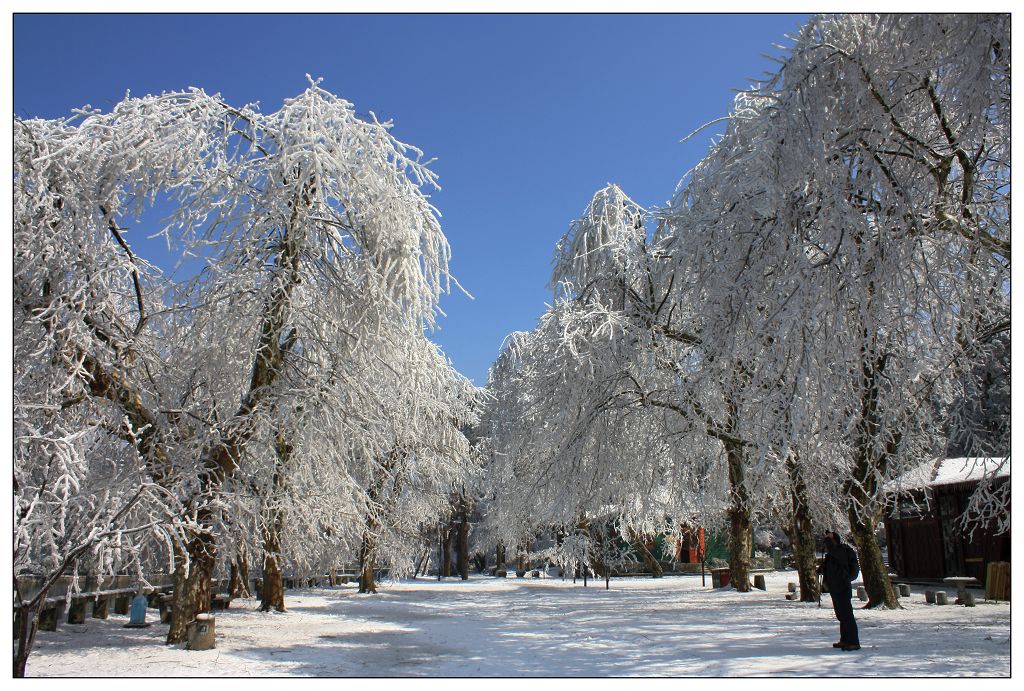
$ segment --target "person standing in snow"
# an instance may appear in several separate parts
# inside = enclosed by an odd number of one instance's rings
[[[840,640],[832,646],[847,651],[860,650],[858,628],[853,614],[851,581],[857,577],[859,570],[856,553],[853,548],[841,542],[838,534],[833,531],[826,531],[824,536],[825,556],[819,570],[827,584],[836,616],[840,623]]]

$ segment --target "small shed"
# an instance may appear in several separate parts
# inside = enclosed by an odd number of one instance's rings
[[[940,458],[926,462],[908,472],[891,485],[889,496],[890,508],[885,523],[890,569],[902,578],[939,579],[952,576],[971,576],[984,583],[989,562],[1010,562],[1010,532],[997,534],[994,522],[981,526],[968,537],[960,528],[959,521],[980,481],[987,476],[997,485],[1009,482],[1010,460],[986,458]]]

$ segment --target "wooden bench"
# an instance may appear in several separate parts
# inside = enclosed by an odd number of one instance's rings
[[[104,577],[80,577],[77,585],[72,577],[60,577],[51,585],[38,613],[39,631],[54,631],[67,610],[66,622],[72,624],[84,624],[90,608],[92,618],[107,619],[112,608],[115,614],[128,615],[132,600],[139,592],[138,577],[121,575]],[[165,623],[170,619],[170,606],[174,577],[170,574],[156,574],[146,579],[152,591],[147,594],[149,607],[160,609],[161,621]],[[20,577],[17,584],[25,604],[38,595],[43,579],[36,577]],[[19,625],[24,604],[18,601],[16,596],[14,606],[15,627]],[[212,581],[211,591],[227,587],[228,580]],[[80,588],[79,592],[68,593],[75,586]],[[231,596],[223,595],[229,601]]]

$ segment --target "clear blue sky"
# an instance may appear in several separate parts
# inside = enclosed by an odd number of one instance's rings
[[[452,272],[475,300],[454,292],[441,303],[447,315],[433,336],[458,369],[481,386],[506,334],[532,328],[552,297],[547,288],[555,243],[597,190],[612,181],[647,208],[665,203],[684,174],[703,157],[715,128],[682,145],[679,140],[704,123],[727,114],[735,90],[777,66],[762,57],[807,19],[802,15],[25,15],[14,16],[14,114],[23,117],[59,117],[87,103],[107,112],[130,89],[135,96],[197,86],[237,104],[258,101],[267,113],[307,87],[306,73],[323,78],[321,86],[354,103],[356,111],[395,121],[394,135],[434,158],[442,190],[432,195],[453,250]]]

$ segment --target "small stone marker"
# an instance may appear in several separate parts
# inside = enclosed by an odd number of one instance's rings
[[[866,588],[863,586],[857,586],[857,596],[859,600],[863,601],[867,601],[868,597],[866,592]]]
[[[925,594],[926,603],[931,604],[936,604],[936,595],[935,591],[927,590],[926,589]]]
[[[796,593],[797,591],[797,583],[791,582],[790,581],[787,585],[787,589],[789,593]]]
[[[186,649],[191,650],[207,650],[215,648],[215,617],[207,613],[201,613],[196,615],[196,619],[188,625]]]
[[[903,597],[909,597],[911,594],[910,584],[899,584],[898,587],[899,595]]]
[[[777,547],[773,547],[772,552],[773,566],[775,570],[781,570],[782,566],[782,560],[781,549]]]
[[[944,605],[948,604],[948,597],[946,591],[937,591],[935,594],[935,600],[937,605]]]
[[[766,587],[765,576],[762,574],[754,574],[754,587],[761,590],[766,591]]]
[[[125,628],[143,628],[148,627],[152,624],[146,623],[146,613],[148,606],[148,600],[147,596],[143,594],[138,594],[132,601],[131,606],[130,619],[129,623],[125,624]]]
[[[796,601],[799,596],[796,592],[786,593],[786,599],[790,601]]]

